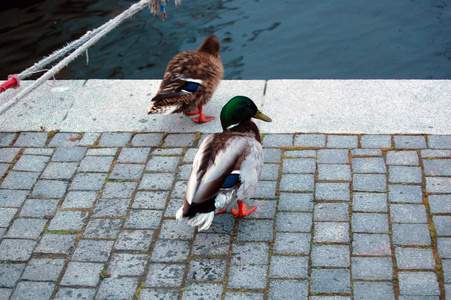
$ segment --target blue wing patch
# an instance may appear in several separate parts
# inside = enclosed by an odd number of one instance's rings
[[[231,188],[236,185],[239,181],[239,174],[232,174],[228,176],[225,181],[221,187],[222,188]]]
[[[195,82],[186,82],[186,83],[182,88],[182,90],[192,93],[194,93],[198,88],[200,84]]]

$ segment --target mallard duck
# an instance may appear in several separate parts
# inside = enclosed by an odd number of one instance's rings
[[[255,210],[255,206],[249,209],[242,201],[248,199],[255,193],[263,165],[263,152],[258,128],[251,118],[256,118],[268,122],[273,121],[269,117],[260,112],[252,100],[244,96],[235,96],[221,110],[220,118],[223,132],[211,134],[203,140],[195,156],[192,169],[188,180],[183,204],[175,216],[179,220],[186,220],[189,226],[199,226],[199,230],[209,229],[215,213],[223,212],[233,201],[237,199],[238,209],[232,208],[232,213],[237,217],[248,215]]]
[[[209,101],[223,76],[224,71],[221,59],[219,55],[220,47],[218,39],[215,35],[210,35],[204,40],[202,44],[197,50],[182,52],[176,55],[169,63],[166,69],[163,80],[160,86],[157,94],[152,100],[152,105],[147,111],[148,114],[158,114],[181,113],[192,115],[200,114],[198,118],[193,118],[193,122],[200,123],[211,121],[215,117],[206,117],[202,112],[202,106]]]

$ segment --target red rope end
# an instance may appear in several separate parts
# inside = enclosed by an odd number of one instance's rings
[[[9,75],[7,81],[0,85],[0,94],[10,88],[17,88],[20,86],[20,82],[19,78],[15,75]]]

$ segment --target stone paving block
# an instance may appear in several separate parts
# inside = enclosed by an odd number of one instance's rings
[[[131,198],[137,186],[137,182],[107,182],[104,189],[103,194],[103,198],[111,199],[114,198],[114,199],[121,198]]]
[[[113,253],[112,257],[108,267],[108,271],[113,278],[119,276],[140,276],[144,274],[146,265],[148,260],[148,254],[140,254],[118,253]]]
[[[78,172],[108,172],[112,163],[114,158],[109,156],[86,156],[81,160],[80,165],[78,169]]]
[[[151,259],[152,262],[185,262],[188,257],[190,250],[190,242],[186,241],[172,240],[157,240],[155,244]]]
[[[319,149],[317,152],[317,162],[319,163],[340,164],[345,164],[349,163],[349,150],[343,149]]]
[[[14,164],[13,170],[20,171],[28,171],[41,172],[45,167],[49,159],[50,158],[45,156],[27,155],[22,155],[18,161]]]
[[[32,254],[34,248],[37,242],[33,240],[17,239],[3,239],[0,245],[0,261],[28,261]]]
[[[115,243],[114,248],[116,250],[142,251],[145,250],[147,251],[150,245],[154,231],[152,230],[123,230],[119,235]]]
[[[193,146],[194,142],[195,134],[188,134],[182,133],[184,134],[169,134],[165,137],[163,146],[168,147],[189,147]]]
[[[353,282],[354,290],[354,295],[355,299],[366,300],[380,299],[389,300],[395,300],[393,285],[391,282]]]
[[[387,181],[386,175],[382,174],[354,174],[353,177],[353,190],[356,191],[379,192],[386,192],[386,179]]]
[[[313,241],[317,243],[347,243],[350,241],[349,230],[349,223],[341,222],[314,222],[314,234]]]
[[[343,267],[345,268],[350,266],[350,247],[346,245],[324,245],[314,244],[312,246],[311,255],[312,267]]]
[[[269,247],[267,243],[263,243],[259,242],[255,243],[248,243],[238,242],[232,244],[232,250],[231,263],[235,265],[249,265],[260,264],[258,265],[268,264],[269,256]]]
[[[89,212],[85,211],[58,211],[50,222],[48,229],[51,230],[80,230],[83,228],[84,224],[88,218]]]
[[[91,219],[88,224],[85,230],[83,237],[86,238],[96,238],[109,239],[113,239],[117,238],[121,228],[124,221],[123,219]]]
[[[192,254],[197,255],[204,256],[223,255],[227,255],[229,251],[230,240],[230,236],[227,234],[219,234],[201,233],[196,234],[193,244]]]
[[[99,280],[99,275],[105,267],[103,263],[77,262],[70,262],[65,272],[60,284],[64,286],[84,286],[93,287],[97,286]]]
[[[145,165],[131,164],[117,164],[114,168],[110,175],[109,179],[112,180],[137,180],[141,178]]]
[[[35,197],[44,198],[62,198],[65,193],[67,189],[68,183],[64,181],[50,180],[38,180],[33,190],[31,195]]]
[[[206,299],[217,300],[221,299],[221,296],[223,292],[223,288],[222,284],[216,283],[188,283],[185,288],[183,292],[182,300],[195,299],[201,295]]]
[[[451,157],[451,150],[438,150],[426,149],[422,149],[421,152],[421,157],[424,158],[444,158]]]
[[[176,181],[174,187],[172,188],[171,195],[170,193],[171,198],[184,198],[186,187],[187,182],[185,181]],[[255,194],[254,195],[255,197]]]
[[[192,259],[189,264],[189,271],[187,275],[187,281],[209,281],[220,282],[224,281],[226,273],[227,261],[226,259],[206,258],[202,258],[198,259]]]
[[[391,135],[362,135],[360,141],[362,148],[388,148],[392,147]]]
[[[424,205],[408,204],[391,204],[391,221],[394,223],[427,223],[426,210]]]
[[[75,172],[78,166],[78,164],[77,163],[69,162],[52,162],[47,165],[47,166],[41,176],[41,178],[46,179],[55,179],[66,180],[71,179]]]
[[[294,144],[295,147],[325,147],[326,143],[326,136],[323,134],[298,134],[300,135],[295,135],[295,139]]]
[[[364,234],[355,233],[353,236],[352,246],[353,246],[352,254],[359,256],[387,256],[391,255],[390,239],[388,234]]]
[[[53,215],[55,212],[59,202],[59,200],[45,200],[29,199],[31,200],[26,200],[21,210],[20,211],[20,216],[23,217],[44,217]]]
[[[451,147],[451,136],[449,135],[429,135],[427,136],[429,148],[442,149],[450,149]]]
[[[451,238],[438,238],[437,241],[437,246],[439,257],[444,258],[451,258]]]
[[[309,193],[280,193],[279,200],[278,209],[281,211],[313,211],[313,194]]]
[[[105,181],[107,177],[107,174],[99,173],[77,173],[69,186],[69,190],[86,190],[97,191],[101,190]]]
[[[277,182],[275,181],[259,181],[256,191],[254,193],[253,198],[274,199],[275,199],[276,195],[276,190]],[[184,196],[184,192],[183,190],[183,194]]]
[[[95,144],[98,139],[100,135],[100,133],[96,132],[88,132],[84,133],[80,141],[79,140],[79,145],[87,146],[91,146]]]
[[[39,177],[39,173],[35,172],[22,172],[10,171],[6,177],[1,185],[1,188],[6,189],[31,190],[37,179]]]
[[[423,163],[425,175],[436,176],[451,176],[451,159],[447,159],[427,160],[423,159]]]
[[[51,139],[48,145],[48,146],[52,147],[59,146],[77,146],[82,137],[82,135],[78,133],[67,133],[57,132]]]
[[[63,287],[58,289],[58,291],[54,299],[62,300],[63,299],[67,300],[71,299],[94,299],[95,293],[96,293],[96,289],[90,288],[69,288]]]
[[[149,271],[146,278],[146,287],[179,287],[182,285],[185,273],[186,265],[182,264],[171,264],[151,263],[149,266]]]
[[[421,168],[419,167],[394,166],[393,166],[389,166],[389,180],[390,182],[403,183],[421,183],[422,181],[422,175]]]
[[[175,174],[171,173],[144,173],[141,182],[139,186],[139,189],[144,190],[170,190],[172,186],[175,176]]]
[[[140,300],[149,300],[158,299],[160,298],[166,300],[175,300],[179,299],[180,291],[178,290],[159,289],[155,288],[147,289],[145,288],[141,290],[139,297]]]
[[[311,234],[309,233],[293,233],[277,232],[274,244],[273,251],[276,254],[301,254],[305,255],[309,254],[310,250]]]
[[[276,210],[277,202],[276,200],[255,200],[251,199],[246,201],[247,206],[256,206],[256,210],[252,213],[252,218],[259,219],[273,218]],[[236,206],[231,206],[236,208],[238,207]]]
[[[353,279],[358,280],[392,280],[393,274],[392,261],[391,257],[351,257],[351,265],[352,269]]]
[[[267,163],[276,163],[280,162],[281,152],[281,150],[279,149],[272,149],[264,148],[263,150],[264,158],[264,162]]]
[[[431,193],[451,193],[451,178],[449,177],[426,177],[426,192]]]
[[[163,134],[161,133],[139,133],[134,135],[132,140],[131,143],[132,146],[158,146],[163,138]]]
[[[284,157],[287,158],[291,157],[293,158],[297,157],[298,158],[306,157],[317,158],[317,152],[316,150],[312,150],[308,149],[310,150],[285,150],[284,153]]]
[[[36,253],[51,254],[68,254],[72,251],[77,235],[75,234],[55,234],[47,233],[43,235],[43,236],[35,250]]]
[[[430,232],[427,224],[399,224],[395,223],[391,226],[393,226],[393,243],[396,245],[414,245],[431,246],[431,241]]]
[[[162,156],[182,156],[184,149],[182,148],[153,148],[151,155]],[[195,148],[193,149],[197,151],[197,148]],[[194,148],[189,148],[192,149]]]
[[[146,166],[146,170],[148,171],[167,172],[174,172],[177,167],[178,163],[179,163],[180,157],[174,156],[151,156]]]
[[[91,217],[124,217],[127,213],[130,205],[131,199],[99,199],[96,204]]]
[[[150,148],[123,148],[120,153],[117,160],[118,162],[139,163],[145,163],[147,160],[148,155],[150,152]]]
[[[353,195],[353,200],[352,207],[353,211],[370,212],[387,212],[388,209],[387,204],[387,194],[383,193],[368,193],[354,192]]]
[[[224,300],[237,300],[241,299],[256,300],[262,300],[264,299],[264,295],[263,293],[245,292],[227,292],[226,291]]]
[[[449,195],[429,195],[428,198],[430,209],[432,214],[443,213],[451,213],[451,195],[447,194]]]
[[[97,293],[96,294],[96,298],[103,299],[132,299],[137,288],[139,283],[139,278],[127,277],[122,277],[118,278],[106,278],[101,282]]]
[[[433,221],[435,225],[436,231],[439,236],[451,236],[451,216],[433,216]]]
[[[301,278],[306,279],[308,276],[308,256],[281,256],[273,255],[272,257],[271,255],[269,277],[272,278]]]
[[[272,240],[273,236],[273,220],[240,220],[239,223],[238,235],[237,240],[240,241],[267,241]]]
[[[26,198],[28,194],[28,191],[18,190],[0,190],[0,207],[21,207]]]
[[[166,202],[169,192],[165,191],[144,191],[142,192],[137,192],[134,199],[132,206],[132,208],[139,209],[164,209],[166,205]]]
[[[407,151],[387,151],[386,156],[386,163],[389,165],[412,165],[416,166],[419,165],[418,151],[409,150]]]
[[[17,212],[18,209],[14,208],[0,208],[0,227],[8,227],[11,221],[14,217]]]
[[[349,165],[339,164],[318,164],[318,180],[333,181],[333,180],[342,181],[350,181],[351,179],[351,170]]]
[[[20,264],[14,263],[16,264],[5,263],[1,262],[3,263],[0,263],[0,278],[1,286],[4,287],[15,287],[16,284],[19,280],[26,266],[26,264],[18,263]]]
[[[91,148],[87,150],[86,155],[89,156],[115,156],[118,150],[117,146],[112,148]]]
[[[349,205],[346,203],[317,203],[314,208],[313,219],[315,221],[349,221]]]
[[[449,259],[443,259],[442,262],[445,283],[451,283],[451,260]]]
[[[423,203],[423,194],[421,186],[417,185],[389,185],[388,190],[389,188],[389,202],[414,203]]]
[[[311,274],[311,292],[332,293],[351,293],[351,285],[350,274],[349,270],[345,269],[312,269]]]
[[[93,262],[106,262],[109,258],[113,245],[114,241],[92,240],[81,240],[78,244],[72,257],[72,261]]]
[[[231,265],[229,272],[229,278],[227,287],[233,289],[262,289],[266,288],[267,266],[265,265]]]
[[[10,145],[15,138],[16,138],[16,134],[14,133],[0,133],[0,146],[5,147],[10,146]]]
[[[57,161],[62,162],[60,161],[73,162],[78,162],[82,160],[88,148],[84,147],[59,147],[57,148],[56,148],[55,152],[52,158],[52,161]]]
[[[187,149],[185,154],[183,158],[183,162],[186,163],[192,163],[194,160],[195,154],[196,154],[198,149],[196,148],[191,148]],[[275,150],[279,150],[279,154],[280,152],[280,150],[278,149]],[[273,149],[269,149],[267,150],[271,150]],[[279,161],[278,159],[277,161]],[[280,155],[279,156],[280,158]]]
[[[436,265],[435,259],[433,254],[432,249],[405,248],[399,247],[395,247],[395,254],[397,261],[397,265],[399,269],[435,269]]]
[[[440,293],[436,274],[433,272],[399,272],[398,274],[399,280],[400,294],[403,295],[421,296],[422,295],[440,295]]]
[[[348,201],[350,200],[350,196],[349,183],[328,183],[330,182],[324,183],[320,182],[316,183],[316,187],[315,196],[316,200],[337,200]]]
[[[13,222],[8,231],[7,237],[10,238],[36,239],[38,239],[43,232],[46,224],[48,220],[42,219],[36,219],[16,218]]]
[[[282,172],[285,173],[315,173],[316,169],[316,160],[312,158],[287,158],[283,160],[283,167]]]
[[[20,148],[0,148],[0,162],[7,163],[11,163],[19,152],[20,150]]]
[[[159,239],[190,239],[194,237],[194,232],[196,228],[188,226],[186,224],[173,219],[165,219],[161,225]],[[158,224],[155,224],[156,228],[158,228],[159,222],[161,218],[161,211],[158,220]]]
[[[354,135],[328,135],[327,138],[327,147],[330,148],[347,148],[349,149],[358,147],[358,136]]]
[[[312,214],[308,213],[281,212],[279,212],[277,216],[276,223],[276,231],[293,232],[310,232],[312,228]]]
[[[131,139],[132,135],[131,133],[121,132],[123,133],[111,132],[106,132],[108,133],[103,133],[98,144],[100,146],[107,146],[122,147],[126,145],[130,139]]]
[[[357,148],[351,150],[351,155],[355,157],[364,156],[362,157],[378,156],[382,156],[382,152],[381,149],[365,149]]]
[[[6,164],[0,163],[0,178],[2,178],[6,173],[10,166],[10,164]]]
[[[269,286],[269,299],[307,299],[308,295],[308,281],[300,280],[289,280],[271,279]]]
[[[399,135],[395,135],[394,138],[395,148],[410,148],[414,149],[427,148],[426,141],[424,136],[417,136]]]
[[[266,147],[292,147],[293,145],[293,135],[289,134],[271,134],[264,136],[264,137],[262,141],[263,146]]]
[[[162,211],[152,210],[130,210],[129,215],[126,220],[124,224],[124,228],[145,229],[157,229],[160,223],[162,216]]]
[[[23,152],[24,155],[29,155],[46,156],[52,156],[54,152],[54,149],[52,148],[25,148]]]
[[[351,159],[353,172],[358,173],[385,173],[387,172],[385,164],[384,159],[380,157],[354,157]]]
[[[20,281],[17,285],[15,290],[12,296],[11,295],[11,299],[50,299],[53,292],[55,288],[55,284],[50,282],[37,282],[29,281],[31,282],[24,281]]]
[[[26,268],[22,276],[22,279],[40,281],[56,281],[64,267],[66,260],[64,259],[57,259],[40,258],[38,259],[31,259]]]
[[[177,173],[177,180],[182,180],[187,181],[191,172],[192,166],[191,164],[182,164],[184,165],[179,165],[179,170]],[[267,170],[265,173],[265,166],[269,165],[267,164],[265,164],[262,171],[262,177],[272,177],[272,175],[271,174],[267,174],[268,172]],[[271,180],[275,180],[278,178],[272,179],[274,178],[262,178],[260,179]],[[277,167],[279,166],[274,164],[271,166],[275,166]]]
[[[14,145],[14,146],[23,147],[40,147],[44,146],[48,136],[47,133],[43,132],[22,132],[17,139]]]
[[[93,191],[71,191],[66,195],[65,199],[62,204],[62,208],[89,208],[94,206],[94,203],[97,197],[97,192]]]
[[[388,227],[388,214],[364,213],[354,213],[352,216],[352,222],[351,227],[353,232],[368,233],[388,233],[389,228]]]

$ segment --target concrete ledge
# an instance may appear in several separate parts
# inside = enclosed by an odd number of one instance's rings
[[[76,80],[72,81],[54,81],[42,86],[4,112],[0,113],[0,132],[23,131],[56,130],[67,132],[136,131],[172,132],[203,132],[207,133],[220,131],[219,113],[223,105],[234,95],[245,95],[251,98],[273,119],[272,123],[257,122],[262,132],[271,133],[315,132],[367,134],[401,133],[408,134],[451,134],[451,113],[451,80],[255,80],[223,80],[205,110],[206,114],[217,116],[215,120],[207,124],[197,125],[190,121],[188,117],[177,115],[162,116],[156,115],[148,116],[145,111],[159,86],[161,80]],[[21,90],[17,89],[0,94],[0,104],[5,103]],[[21,86],[25,86],[31,82],[25,81]]]

